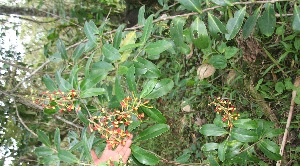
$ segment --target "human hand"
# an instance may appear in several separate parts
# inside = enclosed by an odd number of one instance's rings
[[[95,165],[98,165],[103,162],[111,161],[120,161],[121,158],[124,164],[125,163],[126,163],[131,153],[131,151],[130,147],[132,143],[132,139],[133,137],[131,134],[130,137],[127,138],[127,140],[125,139],[126,142],[124,146],[123,147],[120,143],[115,150],[111,150],[107,144],[103,152],[101,157],[99,159],[97,156],[94,150],[91,150],[91,155],[93,159]]]

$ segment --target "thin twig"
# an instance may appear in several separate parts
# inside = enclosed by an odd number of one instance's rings
[[[13,92],[17,90],[20,85],[24,83],[24,82],[35,74],[40,70],[46,65],[50,62],[52,61],[49,59],[45,62],[39,67],[28,76],[23,80],[17,84],[13,90],[10,92]]]
[[[28,72],[31,72],[31,70],[26,67],[21,66],[10,62],[9,61],[1,60],[0,58],[0,62],[6,64],[7,64],[14,67],[24,70]]]
[[[289,131],[287,130],[289,129],[292,118],[293,113],[295,104],[295,100],[297,93],[297,89],[296,89],[292,91],[292,97],[291,101],[290,108],[287,121],[284,134],[282,140],[280,151],[280,155],[283,156],[283,154],[286,142],[287,142],[287,136]],[[295,80],[294,86],[297,88],[299,87],[300,81],[300,77],[297,77]],[[282,161],[283,160],[279,160],[278,162],[277,160],[276,166],[280,166]]]
[[[15,110],[16,108],[16,114],[20,122],[24,127],[27,131],[28,131],[33,135],[36,137],[37,137],[39,136],[30,129],[29,128],[24,122],[20,116],[18,110],[17,104],[16,103],[14,99]]]

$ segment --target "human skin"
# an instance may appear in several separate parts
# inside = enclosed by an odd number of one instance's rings
[[[115,150],[110,149],[108,145],[107,144],[103,152],[101,157],[99,159],[97,156],[94,150],[91,150],[91,155],[93,159],[94,163],[96,166],[100,164],[101,163],[106,162],[109,160],[113,162],[114,161],[120,162],[120,158],[123,162],[123,163],[127,163],[127,161],[131,153],[131,151],[130,147],[132,143],[132,139],[133,137],[134,136],[130,135],[131,136],[124,140],[127,141],[123,147],[120,143]]]

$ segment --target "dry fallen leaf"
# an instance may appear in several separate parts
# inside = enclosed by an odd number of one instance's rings
[[[215,70],[215,67],[211,65],[207,64],[202,64],[197,70],[197,74],[200,80],[205,79],[203,78],[207,78],[214,74]]]
[[[234,70],[230,70],[227,76],[226,83],[229,85],[231,85],[233,81],[236,77],[236,71]]]

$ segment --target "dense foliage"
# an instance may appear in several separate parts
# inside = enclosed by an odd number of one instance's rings
[[[0,94],[4,99],[3,114],[15,117],[19,122],[2,118],[0,122],[7,128],[10,123],[16,130],[21,130],[17,126],[22,126],[25,135],[17,137],[19,148],[19,158],[15,163],[49,165],[58,163],[75,164],[92,164],[91,149],[95,149],[99,156],[107,143],[113,148],[119,144],[124,144],[123,139],[130,134],[134,135],[130,165],[239,165],[247,164],[270,165],[299,165],[299,133],[300,75],[299,64],[300,36],[300,2],[287,0],[259,1],[211,0],[186,0],[130,1],[100,0],[99,2],[87,1],[71,5],[71,9],[64,8],[62,4],[55,6],[59,9],[58,20],[50,21],[47,35],[41,39],[43,55],[37,65],[23,62],[8,52],[0,59],[8,71],[1,75],[1,79],[12,76],[0,85]],[[12,133],[6,130],[1,145]],[[16,75],[17,68],[25,73]]]

